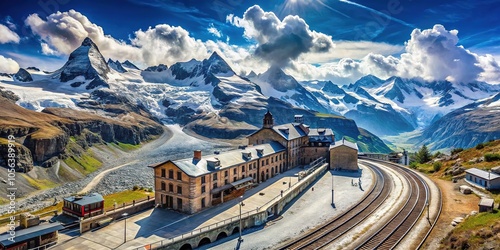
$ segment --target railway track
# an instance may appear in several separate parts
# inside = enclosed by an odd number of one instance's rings
[[[405,203],[395,215],[389,220],[377,231],[366,238],[356,249],[364,250],[365,249],[394,249],[399,243],[408,233],[413,226],[418,220],[424,211],[429,197],[429,189],[426,182],[417,174],[407,169],[388,163],[379,163],[385,166],[393,169],[398,172],[407,180],[410,194]]]
[[[315,249],[324,247],[353,228],[360,223],[377,209],[386,199],[392,190],[393,183],[385,172],[373,164],[366,163],[367,166],[373,169],[376,176],[374,185],[367,195],[356,205],[350,208],[345,212],[332,219],[324,225],[313,231],[303,235],[281,247],[280,249]]]
[[[360,203],[334,218],[322,226],[309,233],[305,234],[281,247],[280,249],[323,249],[344,234],[366,219],[386,200],[392,189],[392,182],[386,173],[376,166],[367,161],[361,161],[360,163],[369,167],[374,170],[376,177],[376,182],[369,194],[364,197]],[[412,171],[387,162],[378,162],[378,163],[394,170],[400,174],[406,181],[409,188],[409,195],[404,203],[399,209],[385,224],[372,234],[368,234],[355,249],[394,249],[408,233],[418,220],[424,211],[428,201],[429,195],[429,188],[424,180],[417,174]]]

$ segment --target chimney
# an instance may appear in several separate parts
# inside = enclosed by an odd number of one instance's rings
[[[304,121],[304,119],[303,115],[295,115],[294,118],[294,122],[297,123],[302,124]]]
[[[202,151],[200,150],[195,150],[194,153],[193,159],[200,160],[201,160],[202,156]]]

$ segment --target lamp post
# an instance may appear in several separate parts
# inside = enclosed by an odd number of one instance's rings
[[[238,246],[242,241],[243,243],[242,234],[242,206],[246,205],[243,202],[243,196],[240,196],[239,209],[239,231]]]
[[[126,221],[128,214],[129,213],[123,213],[122,216],[125,217],[124,222],[125,223],[124,226],[124,242],[125,244],[127,239],[126,234],[126,230],[127,228]]]
[[[332,171],[332,200],[331,205],[334,206],[334,176]]]

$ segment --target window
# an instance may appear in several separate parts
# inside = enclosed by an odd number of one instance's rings
[[[278,155],[276,155],[275,160],[276,161],[278,161]]]
[[[173,170],[170,169],[169,172],[169,178],[172,179],[174,178],[174,174]]]
[[[245,166],[243,166],[245,165],[241,166],[241,172],[245,172]]]
[[[166,186],[165,182],[161,182],[161,190],[164,191],[166,190]]]
[[[182,199],[181,198],[177,198],[177,208],[178,210],[182,210]]]
[[[178,171],[177,174],[177,180],[182,180],[182,172]]]
[[[172,183],[169,183],[169,192],[174,192],[174,188]]]
[[[272,156],[271,158],[271,163],[275,162],[274,161],[274,158]]]
[[[216,181],[217,179],[217,173],[214,173],[213,176],[213,181]]]
[[[165,178],[166,176],[166,170],[165,169],[161,169],[161,177]]]
[[[269,159],[266,159],[266,165],[270,164],[269,163]]]
[[[205,176],[202,176],[201,179],[201,184],[205,184],[206,183]]]
[[[237,181],[237,177],[236,176],[233,178],[233,182],[236,182]]]
[[[204,208],[205,208],[206,204],[205,206],[205,198],[202,198],[201,201],[201,207]]]
[[[234,168],[233,170],[233,174],[237,174],[237,168]]]
[[[182,187],[181,186],[177,186],[177,192],[178,194],[182,194]]]
[[[216,189],[217,187],[217,183],[214,183],[213,185],[213,189]]]
[[[224,184],[227,185],[228,184],[228,180],[226,179],[225,178]]]
[[[253,163],[253,167],[255,170],[256,166],[256,162]]]
[[[263,159],[261,162],[261,166],[264,166],[265,161]]]
[[[228,171],[226,169],[225,173],[225,177],[228,177]]]
[[[246,178],[245,177],[244,173],[242,176],[242,179]]]
[[[202,186],[201,188],[201,192],[202,194],[206,192],[206,190],[205,186]]]

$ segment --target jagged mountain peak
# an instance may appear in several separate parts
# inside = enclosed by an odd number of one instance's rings
[[[216,74],[225,73],[233,73],[234,75],[234,72],[227,62],[215,51],[214,51],[208,59],[203,60],[203,73],[207,74],[210,73],[216,75]]]
[[[155,72],[161,72],[166,70],[169,68],[164,64],[160,64],[157,66],[151,66],[145,69],[144,70],[144,71]]]
[[[300,86],[298,82],[291,76],[286,74],[280,67],[273,65],[266,71],[258,76],[259,80],[266,82],[267,82],[275,89],[281,92],[286,92],[286,91],[298,88]]]
[[[127,60],[123,62],[122,65],[123,66],[127,68],[133,69],[140,70],[138,67],[128,60]]]
[[[257,75],[253,70],[245,76],[248,78],[252,78],[257,77]]]
[[[342,89],[337,85],[330,81],[329,81],[325,83],[325,84],[321,90],[325,92],[330,92],[328,93],[336,94],[340,95],[345,94],[345,91]]]
[[[82,46],[96,46],[92,39],[88,37],[86,37],[83,41],[81,45]]]
[[[381,86],[384,82],[385,81],[373,75],[370,74],[362,77],[353,84],[349,85],[349,88],[360,87],[367,87],[371,88]]]
[[[109,58],[107,63],[108,67],[109,67],[113,69],[118,72],[123,73],[128,71],[123,67],[123,66],[118,60],[114,61],[110,58]]]
[[[61,82],[66,82],[74,79],[79,76],[83,76],[85,80],[93,80],[90,84],[86,86],[87,89],[91,89],[101,85],[108,87],[109,85],[104,81],[108,79],[107,75],[110,71],[109,67],[97,46],[91,39],[87,37],[83,41],[81,46],[74,50],[70,55],[65,65],[55,73],[55,76],[59,78]],[[78,84],[74,86],[81,86]]]

